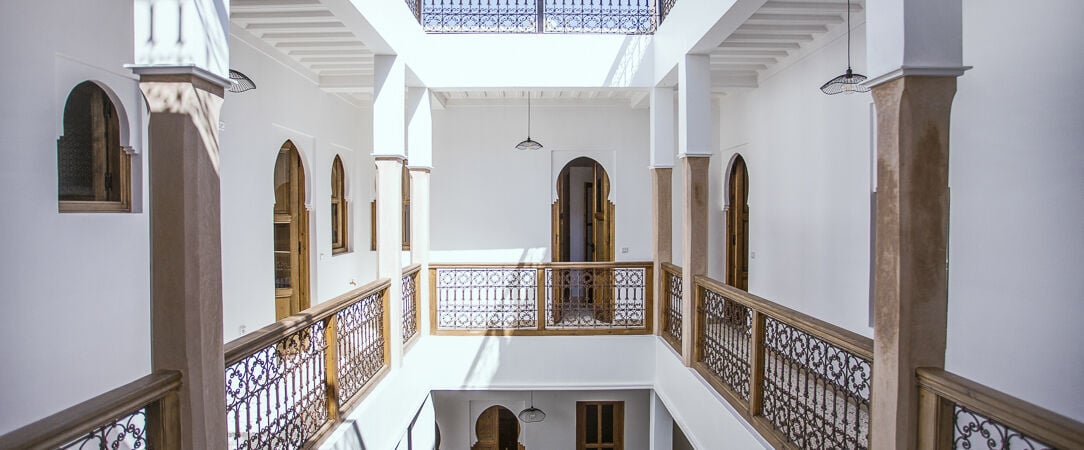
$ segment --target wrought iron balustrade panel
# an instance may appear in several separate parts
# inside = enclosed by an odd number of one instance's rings
[[[642,329],[646,327],[646,280],[647,272],[645,268],[547,268],[545,272],[547,298],[546,299],[546,328],[597,329]]]
[[[762,415],[791,443],[801,449],[869,449],[869,423],[872,362],[768,316],[765,321],[764,399]]]
[[[681,351],[683,319],[682,305],[683,299],[682,284],[683,280],[681,275],[665,272],[664,275],[667,280],[667,290],[664,294],[667,298],[666,308],[663,312],[664,316],[663,332],[677,343],[678,347],[676,350]]]
[[[528,329],[537,328],[537,270],[532,268],[438,268],[436,272],[436,284],[437,328],[445,330]]]
[[[659,14],[659,23],[661,24],[665,19],[668,15],[671,10],[676,3],[676,0],[658,0]]]
[[[325,351],[327,347],[324,333],[326,325],[322,320],[226,367],[225,376],[227,403],[227,424],[231,449],[291,449],[303,447],[328,420],[326,397]]]
[[[338,368],[338,393],[340,406],[344,404],[358,393],[385,365],[384,313],[382,298],[384,291],[379,290],[360,299],[336,314],[336,335]]]
[[[750,391],[750,358],[752,327],[752,312],[750,308],[709,289],[703,289],[704,295],[699,312],[702,322],[700,329],[701,361],[735,394],[748,401]]]
[[[140,408],[132,413],[108,422],[79,438],[59,448],[66,450],[113,449],[123,448],[130,449],[148,449],[146,422],[147,418],[145,408]]]
[[[954,428],[952,448],[959,449],[1022,450],[1047,450],[1053,448],[1018,431],[956,403],[954,407],[953,424]]]
[[[654,32],[656,27],[655,0],[544,0],[543,33],[596,33],[629,34],[649,34]]]
[[[408,341],[417,333],[418,325],[417,296],[416,281],[418,276],[417,272],[402,276],[402,309],[403,313],[401,330],[404,342]]]
[[[431,33],[533,33],[537,32],[538,13],[536,0],[421,0],[421,21],[424,31]]]

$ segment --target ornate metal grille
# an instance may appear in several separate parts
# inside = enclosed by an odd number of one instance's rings
[[[403,275],[402,280],[402,310],[403,312],[401,329],[404,342],[408,341],[417,333],[418,325],[418,314],[416,306],[417,302],[417,283],[418,271]]]
[[[146,424],[146,408],[140,408],[132,413],[113,420],[93,430],[82,437],[60,448],[63,449],[115,449],[120,448],[141,449],[148,448]]]
[[[408,7],[417,20],[421,23],[422,5],[422,0],[405,0]]]
[[[338,365],[339,397],[340,405],[344,404],[359,392],[385,364],[384,311],[382,297],[384,291],[376,291],[360,299],[336,314],[336,333]]]
[[[646,307],[646,268],[614,268],[546,268],[545,273],[547,291],[546,306],[546,328],[619,328],[632,329],[645,327]]]
[[[676,3],[676,0],[659,0],[659,23],[661,24],[666,18],[673,7]]]
[[[960,405],[956,404],[954,408],[953,426],[954,424],[953,448],[960,449],[972,449],[987,448],[991,450],[1030,450],[1051,449],[1051,446],[1040,442],[1018,431]]]
[[[230,449],[301,448],[328,420],[325,371],[325,322],[319,321],[226,367],[225,374],[227,401],[227,423],[230,439]]]
[[[629,34],[646,34],[653,33],[656,27],[655,0],[542,0],[544,7],[544,17],[543,21],[545,33],[606,33]]]
[[[421,0],[419,21],[426,32],[433,33],[597,33],[620,34],[649,34],[654,32],[661,17],[657,8],[656,0]],[[416,6],[408,0],[408,5],[414,12]]]
[[[538,31],[538,3],[534,0],[422,0],[421,23],[425,31],[431,33],[534,33]]]
[[[763,416],[796,447],[806,449],[865,449],[869,448],[869,427],[871,362],[803,331],[768,316],[765,321],[765,351]]]
[[[702,302],[699,306],[700,328],[701,362],[729,388],[731,392],[748,401],[750,391],[750,357],[752,326],[752,312],[750,308],[709,289],[704,289]]]
[[[437,329],[456,330],[517,329],[531,329],[537,327],[537,270],[532,268],[438,268],[436,274]]]
[[[682,284],[683,280],[681,275],[670,272],[665,272],[665,276],[667,281],[666,303],[663,313],[663,333],[671,339],[676,345],[675,351],[681,352],[683,318],[682,306],[683,301]]]

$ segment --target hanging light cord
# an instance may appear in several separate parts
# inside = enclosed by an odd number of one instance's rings
[[[848,68],[848,72],[852,71],[851,70],[851,22],[850,24],[851,16],[851,0],[847,0],[847,48]]]
[[[528,140],[530,140],[531,118],[531,94],[528,90],[528,131],[527,136]],[[533,405],[533,393],[532,395],[532,407]]]

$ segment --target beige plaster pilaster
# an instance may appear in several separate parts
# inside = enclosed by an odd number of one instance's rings
[[[389,304],[388,313],[392,330],[388,330],[391,359],[391,368],[395,369],[402,366],[403,344],[401,325],[403,314],[401,299],[402,291],[402,174],[404,157],[400,156],[376,155],[377,175],[377,270],[379,278],[387,278],[391,280],[388,290]]]
[[[218,116],[223,100],[223,88],[193,74],[143,74],[140,79],[140,86],[150,111],[148,128],[149,146],[151,281],[151,322],[152,370],[167,369],[180,371],[183,375],[179,398],[181,448],[226,449],[227,443],[223,340]]]
[[[875,262],[874,362],[872,396],[872,448],[890,450],[908,450],[916,447],[918,400],[916,390],[915,369],[919,367],[943,367],[946,342],[948,287],[948,268],[949,194],[948,190],[950,109],[956,87],[956,77],[905,76],[873,87],[877,118],[877,192]]]
[[[662,300],[666,294],[664,285],[665,275],[662,268],[662,263],[672,263],[672,168],[668,167],[651,167],[652,177],[652,251],[654,266],[653,278],[654,282],[654,305],[655,311],[653,323],[655,334],[661,334],[663,312],[662,307]]]
[[[428,313],[430,302],[429,263],[430,241],[430,169],[426,167],[408,167],[411,179],[411,243],[412,261],[421,265],[417,289],[421,305],[418,312],[419,332],[426,336],[430,331],[430,317]]]
[[[695,332],[693,324],[695,315],[695,287],[694,276],[706,274],[708,259],[708,223],[709,169],[710,155],[682,155],[681,160],[683,173],[682,250],[682,291],[683,295],[682,310],[682,353],[685,364],[690,367],[693,362],[693,352],[695,341]]]

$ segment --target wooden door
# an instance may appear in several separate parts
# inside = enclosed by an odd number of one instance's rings
[[[749,217],[748,194],[748,174],[746,165],[742,157],[738,155],[732,166],[729,182],[729,193],[727,215],[727,284],[742,290],[748,290],[749,254]]]
[[[577,421],[576,436],[577,450],[595,450],[599,449],[614,450],[624,450],[624,401],[603,401],[601,402],[577,402]]]
[[[605,170],[596,162],[593,166],[593,183],[594,189],[590,192],[591,196],[589,206],[592,224],[593,244],[593,250],[590,261],[595,262],[610,262],[614,261],[613,229],[613,205],[609,200],[610,182]],[[591,295],[594,306],[594,318],[600,322],[609,323],[613,322],[616,289],[613,269],[596,268],[591,271]]]
[[[525,450],[524,446],[518,442],[520,430],[519,420],[509,409],[499,406],[492,406],[485,410],[476,420],[475,429],[478,441],[471,448],[471,450]]]
[[[276,319],[280,320],[308,308],[310,303],[308,293],[308,214],[304,207],[304,175],[299,154],[291,142],[287,141],[280,150],[276,163],[274,175],[275,202],[273,216],[275,303]]]

